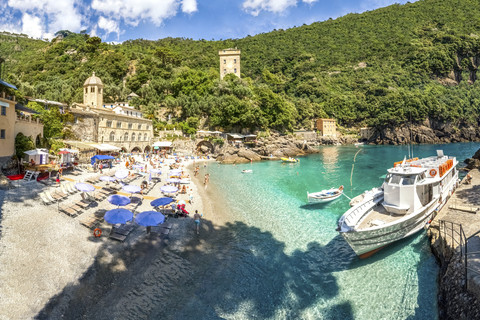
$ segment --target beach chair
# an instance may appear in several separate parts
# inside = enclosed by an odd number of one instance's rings
[[[83,217],[78,221],[82,224],[82,225],[90,229],[95,229],[95,228],[98,224],[98,219],[94,214]]]
[[[82,199],[83,200],[79,200],[73,204],[80,207],[83,209],[87,208],[90,204],[91,203],[87,201]]]
[[[80,191],[76,188],[74,183],[72,182],[66,184],[66,187],[69,192],[69,193],[73,194],[78,192]]]
[[[40,197],[44,205],[48,205],[55,202],[55,200],[53,199],[49,199],[46,195],[46,194],[42,192],[42,193],[39,194]]]
[[[80,207],[73,205],[64,205],[60,207],[59,210],[64,213],[71,217],[76,217],[81,209]]]
[[[53,193],[50,191],[45,191],[45,194],[49,196],[49,197],[54,199],[55,201],[59,201],[63,199],[64,197],[61,196],[55,193]]]

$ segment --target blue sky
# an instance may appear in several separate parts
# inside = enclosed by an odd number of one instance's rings
[[[117,42],[140,38],[154,40],[167,37],[180,37],[211,40],[238,38],[279,29],[283,29],[339,17],[352,12],[358,13],[397,3],[403,4],[408,1],[396,0],[5,0],[0,3],[0,30],[27,34],[32,37],[51,39],[56,31],[64,29],[76,32],[87,29],[87,33],[101,37],[103,41],[113,41]]]

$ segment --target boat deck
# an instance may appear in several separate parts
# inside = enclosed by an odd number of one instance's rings
[[[373,208],[363,220],[358,227],[357,230],[360,230],[383,225],[389,223],[405,216],[404,214],[400,214],[390,213],[386,211],[384,207],[380,203]]]

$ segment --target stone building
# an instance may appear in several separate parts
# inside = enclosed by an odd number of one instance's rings
[[[0,163],[9,160],[15,153],[15,139],[17,135],[21,133],[31,139],[37,147],[43,136],[43,132],[44,124],[37,119],[32,118],[34,111],[24,107],[15,101],[15,96],[8,94],[6,89],[9,88],[16,90],[16,87],[0,79]]]
[[[77,139],[83,142],[102,143],[113,145],[120,148],[125,152],[143,152],[151,150],[151,144],[153,137],[153,128],[152,121],[143,117],[142,111],[138,110],[124,102],[103,105],[103,83],[94,73],[84,82],[84,99],[83,104],[75,103],[69,108],[69,112],[74,116],[74,120],[72,124],[72,131],[75,135]]]
[[[320,132],[322,136],[329,136],[336,137],[336,120],[334,119],[317,119],[316,122],[316,129]]]
[[[226,74],[232,73],[240,78],[240,57],[241,51],[236,48],[230,48],[219,51],[220,64],[220,76],[222,80]]]

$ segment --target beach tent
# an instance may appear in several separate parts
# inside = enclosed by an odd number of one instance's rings
[[[48,157],[49,155],[47,150],[45,149],[32,149],[34,150],[29,150],[24,152],[27,156],[27,160],[29,163],[32,158],[38,166],[39,163],[40,164],[47,164],[48,162]]]
[[[112,156],[104,155],[96,155],[91,158],[91,164],[93,165],[98,160],[111,160],[116,159]]]

